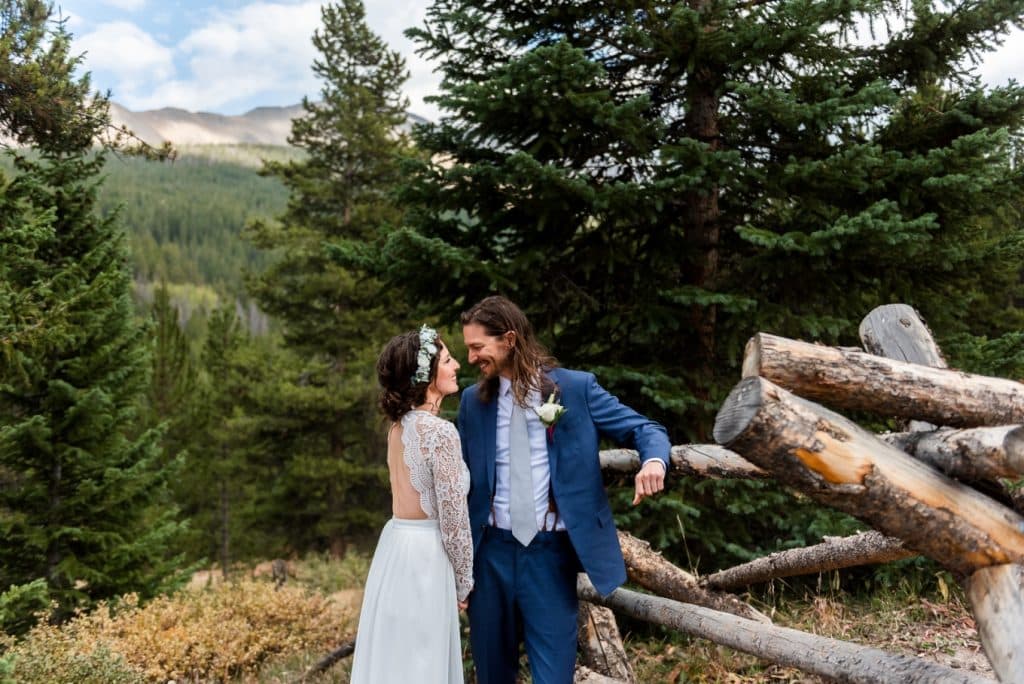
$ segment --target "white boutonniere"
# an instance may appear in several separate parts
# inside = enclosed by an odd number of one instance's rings
[[[545,404],[533,408],[540,420],[548,429],[549,433],[552,431],[554,426],[561,417],[567,410],[567,409],[555,400],[556,395],[553,391]]]

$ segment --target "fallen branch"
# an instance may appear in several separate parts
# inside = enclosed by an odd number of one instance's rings
[[[1024,562],[1024,517],[965,485],[955,481],[881,441],[843,416],[796,396],[762,378],[745,378],[733,389],[717,416],[713,432],[716,440],[772,473],[777,480],[804,492],[816,500],[857,517],[884,534],[902,539],[908,549],[922,552],[958,574],[969,575],[982,566]]]
[[[351,655],[354,651],[356,640],[355,635],[353,638],[322,658],[299,677],[293,684],[300,684],[308,681],[313,677],[326,671],[340,660]]]
[[[824,403],[837,408],[868,411],[883,415],[922,420],[939,425],[955,427],[1024,424],[1024,384],[1005,379],[970,374],[897,361],[862,352],[806,343],[759,332],[747,343],[743,367],[743,377],[761,376],[805,398]]]
[[[620,530],[618,534],[629,578],[633,582],[662,596],[686,603],[698,605],[729,613],[759,622],[771,624],[771,619],[733,595],[714,592],[701,586],[697,578],[664,559],[661,555],[651,550],[649,543],[638,539]]]
[[[954,670],[919,658],[889,653],[881,650],[758,622],[707,608],[677,602],[670,599],[619,589],[604,598],[599,594],[584,573],[578,578],[578,594],[582,599],[606,606],[623,615],[679,630],[770,661],[843,683],[894,683],[991,684],[990,680],[962,670]]]
[[[708,478],[765,479],[766,475],[763,470],[745,460],[740,456],[718,445],[699,445],[678,445],[672,447],[670,458],[673,473],[686,476],[694,476]],[[610,449],[600,451],[601,468],[626,473],[635,473],[640,469],[639,455],[634,449]]]
[[[911,432],[891,433],[879,435],[880,439],[957,479],[977,481],[982,480],[995,481],[1001,478],[1018,479],[1024,476],[1024,426],[1016,425],[964,429],[943,428],[930,432]]]
[[[778,578],[825,572],[843,568],[888,562],[918,555],[904,548],[902,541],[873,530],[848,537],[826,537],[822,543],[813,546],[782,551],[730,568],[709,575],[701,579],[701,585],[720,590],[732,590]]]

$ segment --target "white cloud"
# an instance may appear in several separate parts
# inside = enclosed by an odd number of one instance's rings
[[[264,94],[281,96],[290,92],[293,105],[305,94],[314,94],[319,87],[310,67],[316,53],[310,39],[320,20],[320,2],[281,4],[258,2],[231,12],[216,12],[207,24],[186,36],[175,50],[186,68],[179,78],[160,84],[148,97],[140,99],[132,108],[149,108],[171,103],[189,109],[221,111],[243,100]]]
[[[1019,82],[1024,82],[1024,51],[1018,49],[1024,39],[1024,30],[1013,28],[1009,34],[1005,36],[1002,45],[992,52],[983,56],[979,69],[979,73],[983,81],[993,86],[1005,85],[1008,80],[1015,79]]]
[[[100,0],[102,4],[126,11],[133,12],[143,8],[146,4],[146,0]]]
[[[312,44],[313,33],[321,27],[321,7],[329,0],[255,0],[238,8],[221,9],[211,0],[186,3],[155,3],[144,0],[67,0],[66,16],[74,32],[76,50],[86,52],[84,68],[93,73],[95,88],[112,90],[113,100],[133,110],[170,107],[235,114],[256,106],[297,104],[303,96],[316,98],[322,85],[310,68],[317,54]],[[405,57],[410,76],[404,87],[412,112],[436,119],[437,107],[425,105],[422,98],[437,91],[439,79],[428,62],[415,54],[416,45],[402,34],[408,27],[422,25],[429,0],[364,0],[369,28]],[[101,24],[93,20],[101,4],[114,9],[110,19]],[[145,6],[147,12],[135,13]]]
[[[285,2],[261,1],[233,10],[211,12],[207,22],[184,37],[172,50],[178,64],[177,73],[169,74],[162,70],[151,75],[149,88],[139,88],[137,79],[124,79],[114,89],[114,99],[134,110],[174,106],[192,110],[238,113],[255,104],[296,104],[305,95],[315,98],[322,86],[310,68],[317,55],[311,36],[321,25],[321,0],[306,0],[291,3]],[[411,76],[405,87],[413,112],[430,117],[436,115],[436,108],[422,104],[422,98],[436,90],[439,79],[426,61],[414,54],[415,45],[402,35],[405,29],[421,22],[427,5],[421,0],[368,1],[367,22],[372,31],[405,56]]]
[[[149,89],[154,83],[174,76],[173,51],[157,42],[153,37],[131,22],[118,21],[100,25],[90,32],[79,37],[75,43],[75,49],[86,53],[87,68],[91,71],[101,71],[113,77],[115,83],[97,85],[103,87],[108,86],[117,91],[128,93]]]

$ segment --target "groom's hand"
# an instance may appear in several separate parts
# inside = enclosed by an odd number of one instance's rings
[[[633,501],[633,505],[637,504],[644,498],[663,490],[665,477],[665,467],[662,461],[656,459],[646,462],[635,477],[635,496]]]

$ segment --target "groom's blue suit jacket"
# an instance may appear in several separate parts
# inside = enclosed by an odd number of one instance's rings
[[[559,392],[558,400],[567,410],[558,421],[548,442],[552,494],[580,562],[597,590],[606,596],[626,580],[625,566],[603,482],[599,459],[599,438],[605,437],[624,447],[636,448],[643,460],[656,457],[664,462],[667,473],[670,444],[665,428],[626,406],[600,386],[592,373],[555,368],[546,373]],[[474,548],[478,548],[484,530],[488,524],[495,487],[497,400],[481,401],[478,385],[463,391],[458,419],[463,455],[472,476],[468,503]]]

